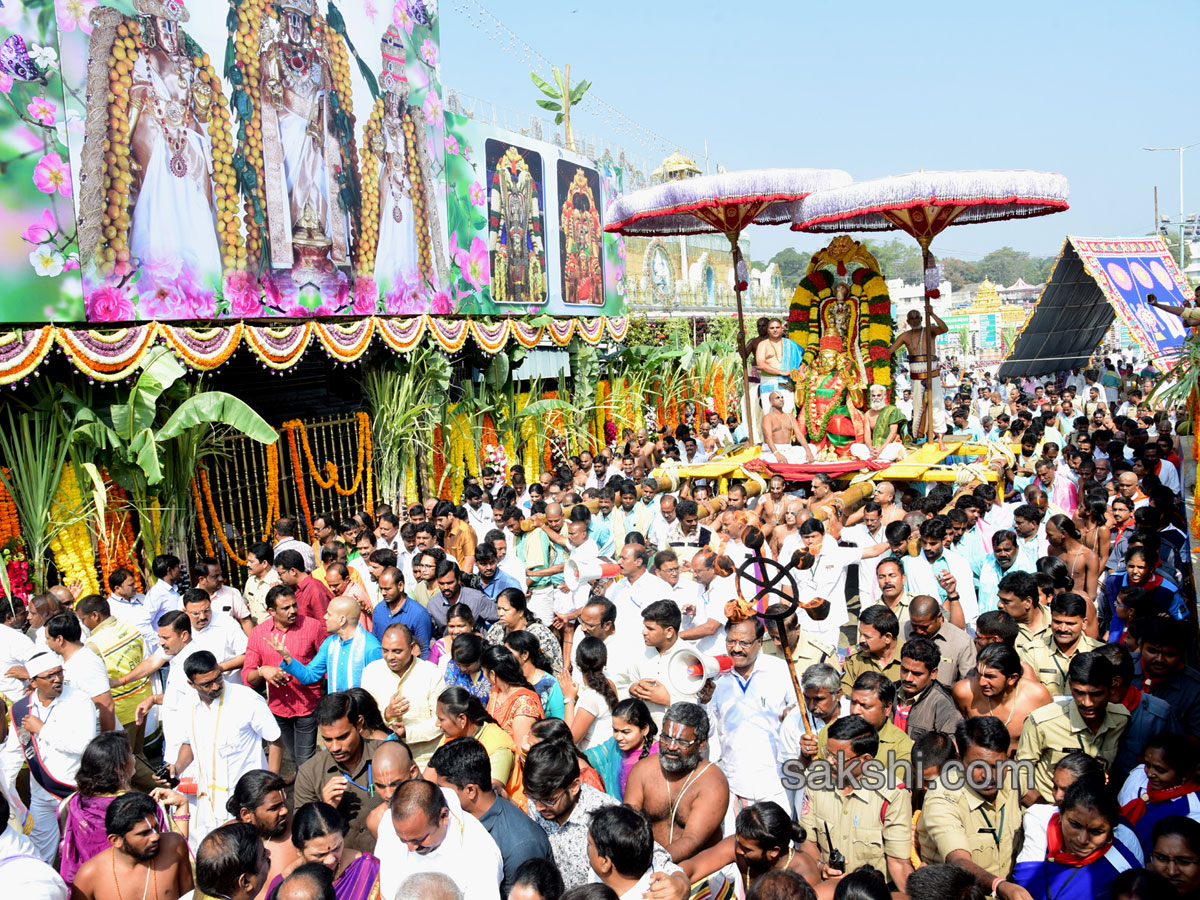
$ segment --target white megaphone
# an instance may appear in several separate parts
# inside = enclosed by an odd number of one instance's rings
[[[680,646],[672,652],[666,667],[666,680],[671,694],[697,694],[707,680],[732,671],[734,664],[733,658],[727,655],[711,656],[700,653],[690,646]]]
[[[620,571],[618,563],[605,561],[598,558],[592,558],[579,562],[570,559],[565,565],[563,573],[564,584],[572,592],[582,585],[599,579],[616,577]]]

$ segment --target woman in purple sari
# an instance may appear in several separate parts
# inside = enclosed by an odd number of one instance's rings
[[[68,799],[64,812],[60,813],[62,834],[60,845],[60,873],[66,884],[71,884],[79,868],[90,859],[109,847],[105,826],[105,816],[109,806],[116,797],[129,791],[135,768],[135,759],[125,732],[118,730],[100,734],[89,743],[82,754],[80,767],[76,776],[77,792]],[[158,824],[161,831],[168,831],[167,821],[160,808],[158,815]]]
[[[344,842],[346,823],[336,809],[323,802],[312,802],[299,807],[294,814],[292,829],[292,841],[300,855],[293,869],[305,863],[317,862],[333,871],[336,900],[379,900],[379,881],[380,861],[371,854],[346,849]],[[270,886],[267,895],[273,896],[284,876],[277,876]]]

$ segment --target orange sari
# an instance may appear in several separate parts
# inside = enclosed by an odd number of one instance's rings
[[[529,716],[539,720],[545,717],[541,701],[535,692],[526,688],[518,688],[501,702],[494,693],[488,698],[487,711],[511,738],[513,734],[512,725],[517,715]]]

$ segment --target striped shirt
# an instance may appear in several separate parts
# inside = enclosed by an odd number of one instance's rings
[[[104,663],[109,677],[118,679],[126,675],[142,662],[145,655],[145,645],[140,631],[132,625],[111,615],[94,629],[86,646],[100,656]],[[152,694],[149,679],[141,679],[124,686],[111,688],[117,721],[124,725],[134,722],[136,707]]]

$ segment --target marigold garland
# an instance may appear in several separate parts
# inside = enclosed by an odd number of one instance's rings
[[[712,390],[712,394],[715,410],[723,422],[727,415],[727,403],[726,380],[722,365],[718,364],[715,369],[713,379]]]
[[[123,568],[133,573],[138,590],[142,589],[142,579],[134,558],[135,537],[132,525],[132,517],[125,492],[113,483],[105,471],[103,478],[106,491],[112,502],[106,503],[104,530],[98,537],[100,570],[102,582],[106,585],[110,574],[118,568]]]
[[[214,549],[211,538],[197,479],[195,476],[191,482],[191,490],[196,509],[201,539],[205,554],[209,557],[215,557]],[[219,531],[219,522],[217,526]]]
[[[288,427],[286,422],[284,427],[287,437],[289,452],[294,474],[306,533],[311,533],[311,522],[312,516],[303,477],[304,472],[294,429]]]
[[[338,466],[333,461],[326,461],[325,466],[326,477],[322,478],[315,461],[308,439],[305,425],[297,419],[283,423],[282,427],[289,432],[289,441],[293,431],[298,431],[311,476],[319,487],[325,490],[334,489],[341,496],[353,496],[362,484],[365,472],[369,481],[373,457],[373,446],[371,440],[369,418],[365,412],[358,412],[356,416],[358,420],[358,446],[355,481],[347,488],[343,488],[340,483]],[[370,506],[370,486],[368,486],[368,509]]]
[[[22,535],[19,518],[15,502],[5,487],[3,481],[0,481],[0,548],[11,547],[11,549],[18,550],[23,546]],[[4,475],[8,476],[8,469],[4,468]]]
[[[441,424],[435,426],[433,438],[433,457],[432,461],[433,471],[433,489],[439,492],[439,498],[446,466],[445,455],[443,443],[443,432]]]
[[[59,531],[49,544],[62,582],[68,585],[80,584],[85,594],[100,593],[94,553],[86,522],[81,520]],[[55,512],[52,516],[73,514],[82,507],[83,499],[72,463],[67,463],[64,467],[54,501]]]
[[[267,541],[272,532],[275,521],[279,518],[280,512],[279,461],[278,448],[273,445],[266,447],[268,504],[262,540]],[[371,508],[369,503],[367,508]]]
[[[229,543],[220,522],[212,495],[206,469],[200,469],[198,474],[201,487],[209,514],[213,521],[215,530],[222,545],[229,558],[240,566],[245,566],[248,560],[238,557],[233,548]],[[200,518],[203,522],[203,514]],[[214,555],[210,551],[209,556]]]

